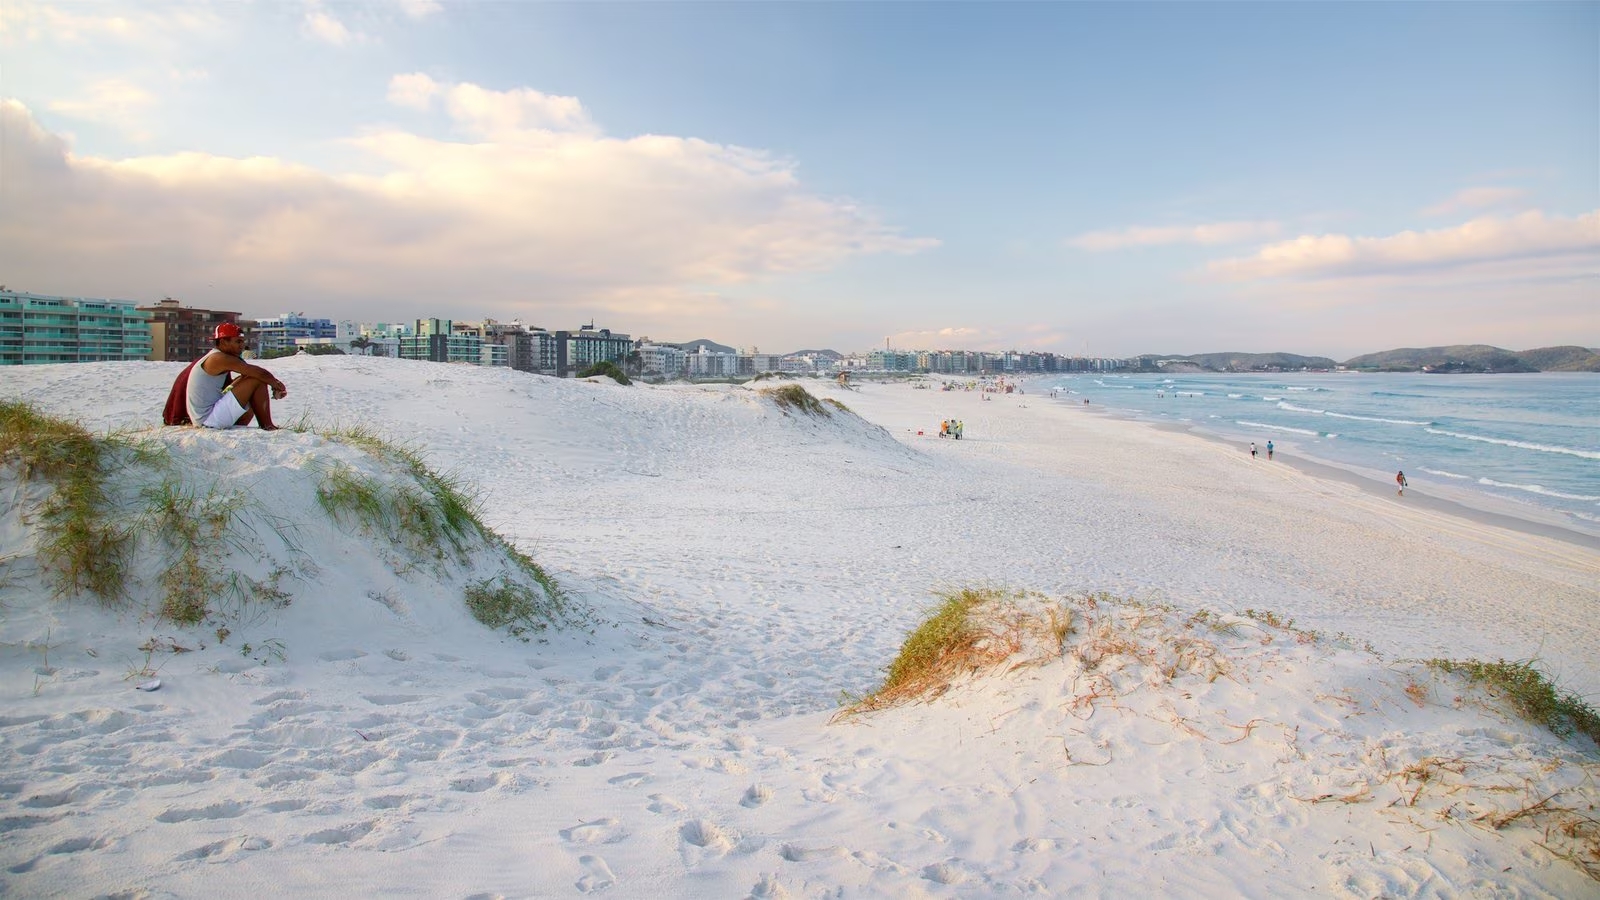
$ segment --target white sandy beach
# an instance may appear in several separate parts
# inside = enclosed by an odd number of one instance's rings
[[[300,545],[287,609],[246,611],[220,641],[212,626],[184,630],[154,619],[143,593],[121,612],[53,594],[34,561],[37,489],[0,469],[7,505],[0,523],[0,894],[11,896],[315,896],[914,897],[1067,896],[1600,897],[1600,759],[1593,744],[1527,724],[1417,661],[1433,657],[1528,660],[1592,704],[1600,700],[1600,556],[1590,542],[1525,531],[1242,453],[1235,448],[1024,396],[804,382],[850,408],[824,419],[781,410],[753,386],[627,386],[386,359],[305,356],[267,363],[292,392],[275,410],[279,423],[370,427],[479,487],[486,522],[545,567],[596,623],[529,643],[489,631],[464,610],[460,585],[482,572],[407,564],[392,549],[328,520],[313,496],[319,465],[365,465],[356,449],[307,433],[157,428],[175,363],[17,367],[0,374],[0,393],[99,430],[129,429],[165,446],[193,484],[250,491],[266,506],[251,543],[270,548],[280,527]],[[1144,606],[1103,604],[1086,615],[1057,658],[979,673],[936,700],[831,722],[842,693],[867,693],[941,590],[988,586],[1069,598],[1104,592]],[[155,654],[159,691],[135,691],[149,640],[192,652]],[[1218,662],[1208,671],[1172,659],[1196,638]],[[219,563],[261,573],[283,559],[241,552]],[[964,419],[963,441],[934,437],[945,416]],[[1246,610],[1270,612],[1298,631],[1241,617]],[[1203,609],[1229,627],[1196,628]],[[1137,638],[1113,653],[1109,634]]]

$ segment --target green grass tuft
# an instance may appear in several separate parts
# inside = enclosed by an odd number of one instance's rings
[[[331,430],[321,433],[324,438],[355,446],[378,458],[397,464],[420,484],[431,504],[410,491],[400,490],[401,496],[384,499],[382,488],[374,484],[364,489],[370,496],[330,497],[335,504],[352,503],[348,510],[355,512],[362,521],[379,531],[401,539],[402,543],[437,546],[443,540],[448,540],[458,556],[463,555],[474,537],[486,539],[491,531],[482,524],[478,496],[469,489],[465,480],[451,474],[437,472],[428,467],[417,449],[389,442],[371,429],[359,427]],[[331,485],[324,485],[336,488],[335,494],[350,490],[359,495],[364,491],[346,483]],[[335,515],[335,509],[323,502],[324,509]],[[393,509],[381,509],[387,501]]]
[[[1565,737],[1579,732],[1600,745],[1600,713],[1576,695],[1559,691],[1554,684],[1529,661],[1509,662],[1502,660],[1492,663],[1475,660],[1452,660],[1435,658],[1428,661],[1427,665],[1442,672],[1458,674],[1467,678],[1469,682],[1486,687],[1490,693],[1505,700],[1516,713],[1529,721],[1546,727],[1554,734]]]
[[[591,365],[578,372],[575,377],[580,379],[600,376],[609,377],[621,385],[631,385],[631,379],[617,366],[613,362],[602,361]]]
[[[759,392],[774,401],[784,411],[795,409],[804,414],[825,418],[832,416],[827,407],[801,385],[791,384],[780,387],[763,389]]]
[[[429,469],[416,449],[391,443],[369,429],[359,427],[322,432],[323,437],[356,446],[376,457],[394,462],[415,480],[419,490],[404,486],[386,486],[343,465],[329,469],[317,491],[320,504],[334,518],[348,517],[406,548],[411,556],[443,557],[443,547],[447,542],[463,561],[474,543],[496,547],[509,556],[521,574],[537,588],[508,576],[476,582],[466,589],[466,602],[476,619],[492,628],[504,628],[517,637],[558,624],[581,624],[586,620],[554,579],[532,559],[483,523],[478,495],[461,478]]]
[[[59,595],[90,593],[108,604],[122,600],[134,542],[132,532],[113,523],[107,514],[109,498],[104,484],[114,456],[122,446],[119,442],[97,438],[79,425],[45,415],[24,402],[0,402],[0,463],[16,464],[23,479],[49,481],[55,489],[40,511],[42,539],[38,553],[42,565],[56,576]]]
[[[487,579],[469,584],[465,589],[466,605],[476,619],[491,629],[505,628],[513,637],[524,637],[529,631],[543,631],[554,622],[547,604],[535,588],[502,575],[497,579]]]
[[[942,600],[907,638],[888,667],[885,681],[879,688],[862,698],[846,697],[849,706],[840,715],[876,710],[942,694],[957,676],[998,663],[1022,647],[1022,633],[1032,620],[1017,611],[1012,602],[1019,596],[993,588],[968,588],[940,593]],[[1043,628],[1056,637],[1056,647],[1072,627],[1069,610],[1053,611]]]

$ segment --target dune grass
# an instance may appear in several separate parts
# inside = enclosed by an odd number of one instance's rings
[[[1585,735],[1600,746],[1600,715],[1595,708],[1576,695],[1562,691],[1530,661],[1508,662],[1502,659],[1491,663],[1478,660],[1453,660],[1436,658],[1426,661],[1429,667],[1445,673],[1457,674],[1506,702],[1514,712],[1530,722],[1544,726],[1557,736],[1568,737],[1575,733]]]
[[[863,697],[844,696],[846,706],[835,718],[936,698],[946,692],[958,678],[1002,663],[1033,643],[1044,643],[1047,655],[1060,655],[1063,643],[1073,628],[1073,612],[1064,604],[1046,604],[1039,595],[983,587],[952,589],[935,594],[940,599],[920,625],[910,633],[887,668],[884,684]],[[1040,660],[1033,658],[1017,663],[1023,665]]]
[[[158,579],[162,594],[159,610],[161,618],[182,625],[195,626],[207,621],[214,611],[211,604],[237,583],[213,565],[231,549],[241,547],[235,532],[236,516],[247,498],[240,492],[220,492],[215,486],[203,495],[171,476],[143,492],[144,511],[140,519],[140,532],[154,536],[167,550],[167,561]]]
[[[804,414],[822,418],[831,417],[831,412],[823,403],[799,384],[790,384],[779,387],[762,389],[759,393],[773,401],[778,407],[786,412],[792,409]]]
[[[470,583],[464,591],[466,604],[476,619],[492,629],[504,629],[518,637],[553,626],[583,624],[588,621],[554,579],[529,556],[483,523],[478,495],[456,476],[439,473],[428,467],[417,450],[387,440],[368,427],[320,431],[325,438],[346,443],[398,465],[420,489],[398,484],[385,485],[346,466],[330,467],[318,488],[318,499],[325,511],[334,518],[348,517],[406,549],[409,554],[443,560],[447,543],[463,563],[473,545],[493,547],[506,555],[524,581],[507,574]]]
[[[460,477],[431,470],[416,449],[387,440],[372,429],[358,426],[318,432],[325,438],[358,447],[373,456],[396,464],[414,479],[421,491],[400,487],[388,489],[375,483],[359,484],[360,478],[350,469],[333,468],[318,491],[319,500],[330,515],[352,513],[365,524],[401,543],[440,556],[447,541],[460,557],[474,538],[487,538],[490,532],[481,522],[477,496]]]
[[[26,403],[0,402],[0,465],[14,465],[24,481],[48,484],[52,490],[39,506],[39,561],[55,580],[58,596],[90,594],[111,605],[125,600],[136,586],[133,563],[149,545],[160,548],[159,597],[153,610],[158,619],[182,626],[217,624],[219,635],[251,608],[286,607],[292,599],[281,580],[299,570],[278,564],[262,579],[216,565],[235,552],[253,552],[254,541],[239,517],[249,507],[273,529],[292,552],[301,553],[283,523],[242,493],[197,489],[170,470],[133,500],[111,496],[113,471],[134,464],[169,469],[170,458],[158,442],[132,443],[113,436],[95,436],[77,424],[43,414]],[[586,621],[552,577],[529,557],[483,524],[476,496],[462,479],[430,470],[416,450],[387,441],[369,428],[327,431],[324,437],[352,445],[397,466],[406,478],[385,483],[338,464],[325,470],[316,491],[319,503],[332,518],[357,524],[389,538],[409,556],[443,560],[450,554],[465,565],[475,547],[497,548],[511,562],[511,574],[474,583],[468,589],[468,606],[482,622],[520,635],[553,625]]]
[[[609,377],[621,385],[631,385],[632,381],[622,370],[612,362],[602,361],[591,365],[578,372],[575,377],[580,379],[594,377]]]
[[[16,464],[22,480],[49,482],[55,489],[41,508],[39,558],[42,565],[56,576],[58,595],[90,594],[109,604],[122,600],[134,548],[134,534],[109,515],[110,500],[106,487],[107,474],[121,445],[109,439],[96,437],[75,423],[45,415],[24,402],[0,401],[0,463]]]

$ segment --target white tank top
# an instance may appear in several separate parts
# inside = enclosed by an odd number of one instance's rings
[[[221,398],[226,380],[229,373],[225,371],[217,375],[210,375],[203,368],[204,360],[221,351],[213,350],[191,369],[187,385],[186,403],[191,421],[196,424],[203,422]]]

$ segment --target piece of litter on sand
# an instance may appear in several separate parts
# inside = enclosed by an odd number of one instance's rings
[[[158,690],[161,686],[161,681],[158,679],[153,679],[136,685],[136,689],[142,691],[150,692]]]

